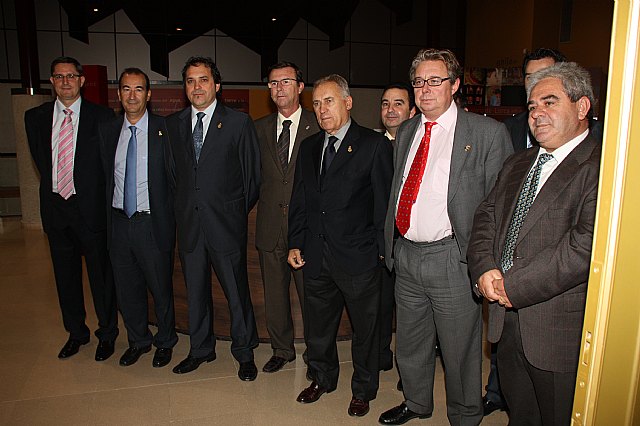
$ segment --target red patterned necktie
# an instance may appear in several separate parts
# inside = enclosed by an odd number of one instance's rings
[[[421,141],[416,153],[408,175],[406,179],[401,193],[396,215],[396,225],[401,235],[405,235],[410,226],[410,222],[412,206],[416,201],[419,190],[423,177],[427,161],[431,136],[431,131],[436,122],[425,122],[425,133]]]
[[[74,187],[73,176],[73,160],[74,156],[73,147],[73,138],[72,111],[68,108],[63,111],[65,116],[59,132],[58,147],[57,180],[57,184],[58,194],[66,200],[72,195]]]

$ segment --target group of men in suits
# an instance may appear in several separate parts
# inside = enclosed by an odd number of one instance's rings
[[[277,112],[256,121],[217,102],[222,76],[211,58],[191,57],[181,72],[189,107],[164,119],[146,111],[152,93],[145,72],[129,67],[120,74],[118,93],[125,115],[115,118],[109,110],[82,99],[79,93],[84,81],[81,65],[73,58],[58,58],[50,65],[56,100],[26,112],[25,119],[30,149],[41,176],[41,213],[50,248],[64,325],[70,336],[58,357],[69,358],[89,341],[82,293],[81,256],[85,256],[98,321],[96,361],[111,357],[118,329],[116,296],[130,343],[119,364],[132,365],[155,345],[154,368],[169,364],[176,339],[171,277],[176,230],[179,255],[187,286],[191,351],[172,371],[185,374],[216,358],[211,287],[212,267],[226,294],[231,316],[232,354],[239,363],[238,378],[252,381],[258,376],[252,352],[259,342],[248,286],[246,256],[248,214],[259,198],[256,240],[264,285],[267,320],[273,354],[262,370],[273,374],[295,359],[289,289],[292,276],[303,310],[309,384],[296,399],[309,404],[337,388],[339,366],[335,341],[343,307],[347,307],[353,330],[350,416],[365,416],[378,391],[378,371],[393,368],[390,341],[394,298],[397,318],[396,355],[405,401],[380,415],[379,423],[395,425],[432,416],[436,337],[440,343],[445,372],[448,418],[452,425],[480,424],[483,414],[481,370],[481,296],[490,301],[489,341],[498,342],[497,359],[512,423],[566,424],[570,415],[585,297],[597,191],[600,144],[588,127],[593,96],[588,73],[574,63],[552,64],[526,77],[531,137],[541,145],[515,154],[505,125],[456,107],[454,96],[460,85],[461,66],[449,50],[423,49],[414,57],[409,74],[413,91],[391,85],[383,93],[381,116],[388,138],[357,124],[351,117],[353,102],[346,79],[333,73],[314,82],[313,113],[301,109],[299,97],[305,85],[299,67],[287,61],[270,67],[268,85]],[[159,330],[154,337],[147,326],[147,288],[152,295]]]

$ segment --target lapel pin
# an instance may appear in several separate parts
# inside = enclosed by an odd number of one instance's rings
[[[219,129],[223,128],[222,127],[222,123],[220,122],[218,122],[217,127]]]
[[[305,130],[309,130],[310,126],[308,124],[305,128]]]
[[[161,130],[159,130],[158,135],[159,136],[163,136],[163,134]]]
[[[351,153],[353,150],[351,146],[348,146],[347,151],[347,152]]]
[[[469,152],[471,150],[471,146],[470,145],[466,145],[464,148],[465,152]]]

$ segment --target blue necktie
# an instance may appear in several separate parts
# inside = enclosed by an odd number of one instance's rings
[[[545,163],[553,158],[552,154],[542,153],[539,157],[534,167],[528,176],[519,195],[517,203],[507,233],[501,260],[501,267],[503,272],[507,272],[513,265],[513,256],[517,239],[522,225],[535,198],[542,168]]]
[[[200,156],[204,141],[203,138],[203,118],[206,114],[203,112],[197,112],[197,121],[195,127],[193,131],[193,136],[194,146],[196,161],[198,161]]]
[[[124,184],[124,194],[123,209],[126,215],[130,218],[137,212],[137,185],[136,178],[137,156],[137,151],[136,126],[129,126],[131,133],[127,149]]]

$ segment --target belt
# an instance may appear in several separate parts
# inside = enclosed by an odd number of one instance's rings
[[[148,216],[152,213],[148,210],[144,210],[142,211],[136,211],[131,217],[131,219],[142,216]],[[129,219],[128,215],[124,212],[124,210],[118,208],[112,207],[112,211],[116,213],[117,214]]]
[[[419,242],[413,241],[408,239],[403,236],[400,236],[401,239],[411,244],[424,247],[425,246],[431,246],[444,244],[451,240],[455,239],[455,233],[452,233],[452,234],[443,238],[439,240],[427,242]]]

